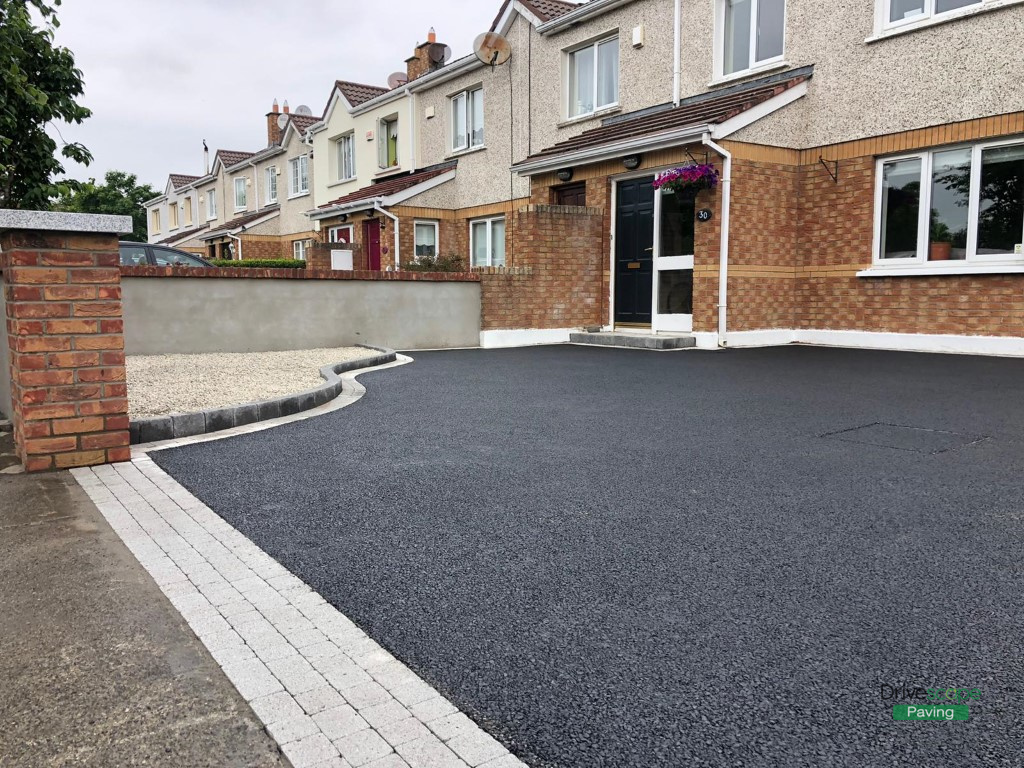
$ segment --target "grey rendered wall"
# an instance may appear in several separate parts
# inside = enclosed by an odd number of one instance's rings
[[[474,282],[302,280],[298,279],[136,278],[122,278],[126,353],[138,355],[177,353],[250,352],[345,346],[362,343],[404,350],[451,347],[478,346],[480,326],[480,284]]]
[[[6,312],[3,273],[0,271],[0,415],[10,417],[12,412],[9,346],[6,328]]]

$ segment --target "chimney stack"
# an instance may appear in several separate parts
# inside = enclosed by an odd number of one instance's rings
[[[271,146],[281,143],[281,129],[278,125],[278,120],[281,116],[281,110],[278,105],[278,99],[273,99],[273,105],[270,110],[266,115],[266,145]]]
[[[283,112],[284,114],[288,114],[290,113],[290,109],[289,104],[287,100],[285,100],[283,106]]]
[[[434,68],[434,64],[430,59],[429,54],[431,46],[437,45],[437,36],[433,27],[428,31],[427,42],[419,45],[415,48],[412,56],[406,60],[407,68],[407,77],[410,82],[428,73]]]

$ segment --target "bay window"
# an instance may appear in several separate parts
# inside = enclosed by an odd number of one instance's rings
[[[484,267],[505,266],[505,222],[504,217],[494,218],[470,222],[471,265],[475,267]]]
[[[587,46],[568,53],[568,117],[572,118],[586,115],[617,105],[618,99],[619,44],[617,36]]]
[[[725,76],[768,65],[782,60],[784,50],[785,0],[718,0],[718,24],[721,31],[721,64],[718,74]]]
[[[458,151],[483,146],[484,142],[484,124],[483,89],[479,87],[461,93],[452,98],[452,151]]]
[[[997,142],[929,151],[879,160],[876,187],[877,212],[876,233],[876,263],[909,265],[940,262],[1024,262],[1024,256],[1021,252],[1024,241],[1024,143]]]

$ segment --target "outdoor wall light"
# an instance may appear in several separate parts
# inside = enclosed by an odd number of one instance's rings
[[[571,181],[574,175],[574,172],[572,168],[560,169],[562,170],[557,171],[557,177],[560,181],[565,182]]]
[[[339,218],[341,222],[347,222],[348,218],[348,214],[344,213],[342,214],[341,214]]]
[[[622,163],[627,170],[636,170],[641,165],[642,155],[632,155],[624,158]]]

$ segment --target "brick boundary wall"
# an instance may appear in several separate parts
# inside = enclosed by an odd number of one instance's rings
[[[363,270],[343,271],[310,268],[302,269],[240,268],[232,267],[220,268],[135,266],[121,266],[120,275],[124,277],[163,278],[169,277],[186,278],[299,279],[347,281],[416,281],[439,282],[480,282],[480,276],[475,273],[421,272],[408,271],[394,272],[367,271]]]
[[[3,271],[12,386],[12,417],[17,453],[26,471],[33,472],[130,460],[128,408],[117,234],[4,228],[0,219],[0,267]],[[13,212],[22,215],[49,216],[32,212]]]

